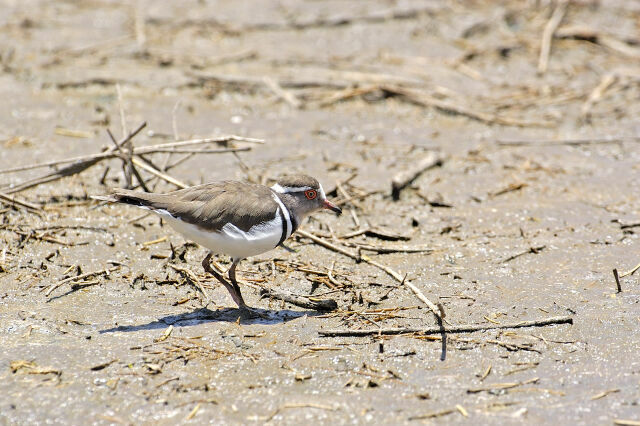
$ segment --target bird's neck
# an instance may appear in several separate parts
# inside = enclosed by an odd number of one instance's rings
[[[285,193],[274,192],[279,199],[280,199],[284,206],[288,211],[291,222],[292,228],[291,234],[296,231],[302,219],[304,219],[304,215],[299,210],[297,200],[292,195]]]

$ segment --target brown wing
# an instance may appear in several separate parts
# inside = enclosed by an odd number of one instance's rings
[[[173,216],[208,230],[220,230],[225,224],[230,222],[243,231],[247,231],[256,224],[274,219],[278,206],[271,191],[267,186],[228,181],[201,185],[164,194],[156,194],[123,190],[114,191],[114,201],[135,205],[148,207],[155,210],[166,210]]]

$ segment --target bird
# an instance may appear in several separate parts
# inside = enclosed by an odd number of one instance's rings
[[[209,250],[202,262],[204,270],[215,277],[227,290],[241,312],[251,312],[244,300],[236,279],[236,268],[239,262],[245,258],[267,252],[283,244],[297,229],[304,218],[317,210],[328,209],[339,215],[343,212],[337,205],[328,200],[321,184],[313,177],[302,174],[281,176],[272,186],[228,180],[208,183],[166,193],[150,193],[116,188],[108,195],[92,196],[97,200],[131,205],[152,211],[187,239],[199,244]],[[228,280],[211,266],[211,258],[215,255],[227,255],[233,261],[228,271]]]

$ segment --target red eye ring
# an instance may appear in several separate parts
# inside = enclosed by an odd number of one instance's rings
[[[313,190],[306,190],[304,193],[307,199],[312,200],[316,198],[317,196],[317,191]]]

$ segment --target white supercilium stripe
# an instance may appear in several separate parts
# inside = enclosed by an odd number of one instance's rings
[[[286,207],[276,194],[272,194],[274,199],[279,206],[284,216],[285,220],[283,226],[287,227],[285,229],[286,240],[291,235],[293,230],[292,228],[292,224],[289,210]],[[277,191],[276,189],[273,190]]]
[[[270,187],[276,192],[281,193],[287,193],[302,192],[307,190],[314,189],[312,188],[307,186],[301,187],[283,187],[279,184],[277,183]]]
[[[319,188],[319,192],[321,196],[320,200],[326,200],[326,196],[322,186],[320,183]]]

